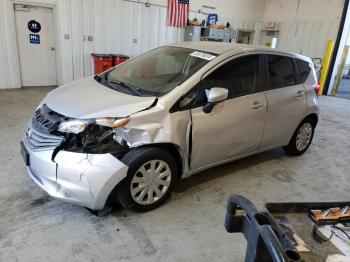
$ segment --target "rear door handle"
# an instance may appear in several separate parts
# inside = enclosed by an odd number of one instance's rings
[[[305,91],[301,90],[299,90],[296,95],[297,98],[303,97],[305,95]]]
[[[256,110],[257,110],[264,107],[266,105],[264,103],[254,102],[255,103],[251,106],[250,107],[251,109]]]

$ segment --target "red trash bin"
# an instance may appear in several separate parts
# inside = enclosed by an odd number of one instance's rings
[[[111,54],[109,55],[113,57],[113,66],[119,65],[120,64],[128,60],[129,58],[128,56],[120,54]]]
[[[99,74],[107,70],[112,67],[113,67],[113,58],[111,55],[105,54],[99,54],[93,53],[92,55],[94,63],[94,74]]]

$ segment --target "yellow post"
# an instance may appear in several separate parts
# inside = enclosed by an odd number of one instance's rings
[[[334,48],[335,42],[334,40],[329,40],[328,42],[326,51],[322,66],[322,69],[320,79],[320,88],[319,95],[322,95],[324,88],[324,86],[329,69]]]

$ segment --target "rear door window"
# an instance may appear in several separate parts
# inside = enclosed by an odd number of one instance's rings
[[[293,86],[297,84],[294,63],[292,58],[284,56],[276,55],[268,55],[268,81],[269,89],[274,89],[286,87],[291,86]]]
[[[229,89],[229,94],[228,98],[233,98],[259,92],[259,55],[248,55],[246,56],[240,57],[232,60],[223,65],[210,74],[210,75],[203,80],[204,88],[209,89],[213,87],[220,87]]]
[[[295,60],[297,65],[300,77],[300,84],[306,83],[305,82],[310,74],[311,70],[311,66],[308,62],[298,59]]]

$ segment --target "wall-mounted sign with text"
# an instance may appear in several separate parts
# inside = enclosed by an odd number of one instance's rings
[[[217,23],[218,21],[218,15],[216,14],[209,14],[208,17],[208,23],[213,25]]]
[[[34,20],[30,20],[28,23],[28,25],[27,25],[29,30],[31,31],[29,32],[35,33],[39,33],[41,30],[41,24],[38,22]]]
[[[29,34],[30,45],[31,44],[40,44],[40,35],[36,34]]]

